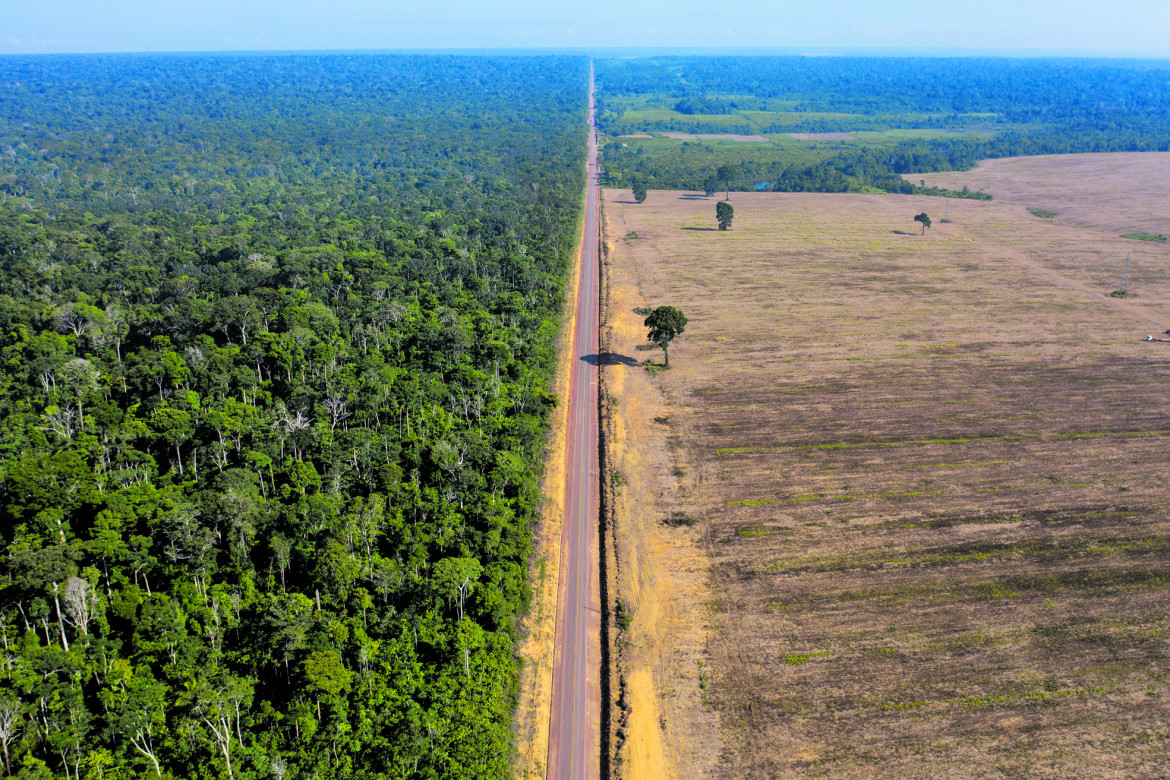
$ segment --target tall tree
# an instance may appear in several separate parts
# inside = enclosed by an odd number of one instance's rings
[[[645,184],[641,182],[635,182],[632,186],[632,193],[637,204],[645,202],[647,195],[647,189]]]
[[[684,331],[687,319],[683,313],[673,306],[658,306],[645,320],[643,324],[649,328],[648,340],[656,344],[664,350],[665,367],[669,368],[669,356],[668,349],[670,342]]]
[[[737,166],[733,165],[724,165],[718,167],[716,175],[717,180],[721,183],[726,192],[725,199],[729,199],[730,184],[737,178]]]
[[[716,210],[716,214],[719,230],[724,231],[730,229],[734,215],[734,211],[733,206],[726,200],[717,203]]]
[[[923,212],[913,217],[914,221],[921,223],[922,227],[922,235],[924,235],[926,229],[930,227],[932,223],[930,218],[926,212]]]

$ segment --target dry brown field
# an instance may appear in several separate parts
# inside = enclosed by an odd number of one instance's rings
[[[1170,253],[1160,246],[1032,217],[1019,205],[897,196],[734,193],[734,229],[715,231],[715,198],[655,191],[639,206],[612,190],[605,205],[610,293],[605,368],[614,392],[618,598],[632,619],[616,639],[626,679],[616,767],[622,777],[803,778],[1170,778],[1170,395],[1170,345],[1139,341],[1170,326]],[[690,318],[685,334],[672,345],[670,371],[655,369],[662,352],[639,350],[646,334],[634,307],[674,304]],[[1113,298],[1127,251],[1132,253],[1129,299]],[[911,217],[924,210],[936,221],[923,237]]]
[[[1170,153],[1110,153],[1039,156],[987,160],[971,171],[905,175],[906,179],[916,183],[924,178],[928,184],[953,189],[965,187],[990,193],[997,201],[1057,211],[1056,220],[1065,224],[1097,228],[1117,235],[1136,232],[1170,235]]]

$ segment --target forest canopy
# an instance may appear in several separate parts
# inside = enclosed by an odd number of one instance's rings
[[[359,56],[159,56],[0,58],[0,451],[0,534],[6,552],[0,584],[0,744],[6,765],[18,777],[329,778],[508,777],[517,679],[516,619],[528,606],[527,573],[557,328],[584,185],[588,64],[584,57]]]
[[[612,139],[603,149],[603,165],[609,185],[623,187],[637,179],[651,188],[700,189],[723,166],[737,169],[729,188],[786,191],[918,192],[900,173],[966,170],[983,158],[1085,152],[1170,150],[1170,62],[1121,60],[884,57],[659,57],[598,60],[599,120],[602,131],[614,136],[669,132],[766,136],[769,142],[735,144],[663,139]]]

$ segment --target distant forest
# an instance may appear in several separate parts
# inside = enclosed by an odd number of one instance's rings
[[[6,553],[0,571],[0,747],[7,772],[22,778],[496,778],[510,776],[511,720],[517,691],[516,617],[527,609],[529,560],[554,352],[565,279],[579,224],[584,178],[588,61],[582,57],[313,56],[107,56],[0,58],[0,540]]]
[[[612,136],[661,131],[756,134],[823,133],[887,133],[889,137],[839,141],[826,150],[811,143],[800,149],[745,144],[734,153],[704,154],[704,148],[653,150],[640,143],[606,145],[603,158],[608,184],[624,187],[634,179],[651,187],[701,189],[708,185],[792,191],[919,191],[898,174],[968,169],[981,159],[1011,156],[1089,152],[1170,150],[1170,62],[1059,59],[768,57],[660,57],[598,61],[601,129]],[[899,138],[898,130],[937,130],[920,138]]]

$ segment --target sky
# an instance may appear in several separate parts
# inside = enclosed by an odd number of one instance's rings
[[[1062,54],[1093,56],[1170,57],[1170,4],[1163,0],[873,0],[605,0],[572,4],[541,0],[199,0],[0,0],[0,54],[29,53],[174,51],[688,47],[797,49],[808,53],[889,50],[947,53]]]

